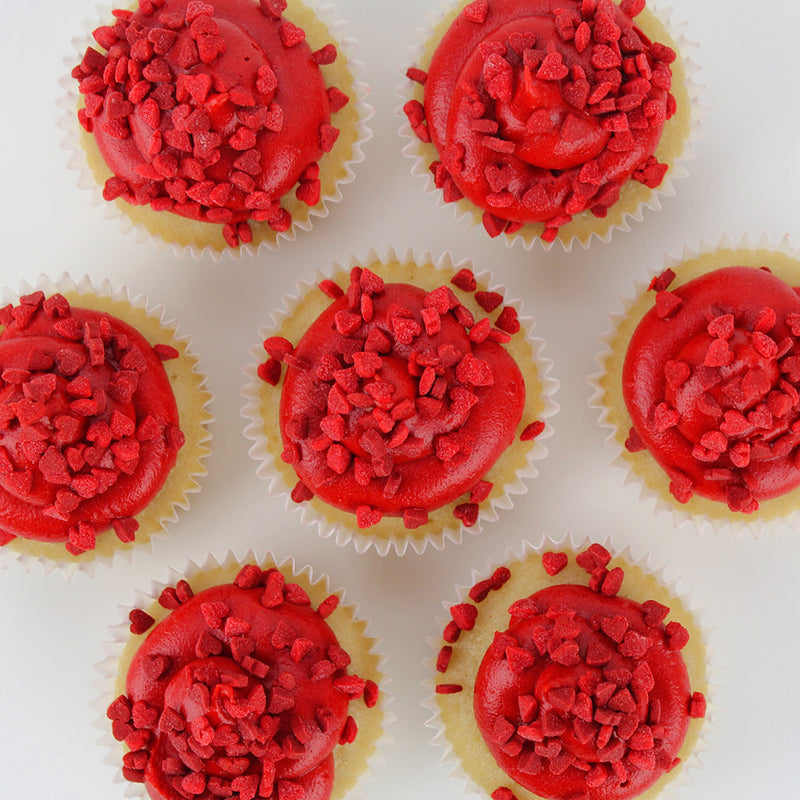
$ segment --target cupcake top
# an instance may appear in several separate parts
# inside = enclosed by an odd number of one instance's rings
[[[440,158],[429,166],[447,203],[464,197],[481,210],[484,227],[491,236],[515,233],[525,224],[535,224],[545,242],[554,241],[560,229],[584,211],[603,218],[618,200],[623,186],[633,179],[651,189],[659,186],[669,167],[657,154],[665,124],[678,110],[672,90],[675,50],[644,32],[633,19],[644,10],[645,0],[624,0],[618,5],[610,0],[547,2],[539,0],[480,0],[464,5],[440,37],[426,70],[410,69],[409,77],[423,83],[423,98],[410,100],[404,108],[415,133],[424,142],[432,141]]]
[[[607,442],[616,450],[615,464],[625,469],[640,488],[642,498],[655,500],[657,510],[669,512],[677,522],[689,521],[701,527],[755,535],[793,523],[800,487],[794,455],[797,449],[798,383],[795,372],[798,305],[796,287],[800,286],[800,260],[786,241],[777,245],[764,236],[758,243],[747,237],[737,243],[726,237],[718,244],[698,250],[686,249],[681,258],[665,258],[663,269],[648,282],[637,286],[634,298],[624,300],[624,312],[612,315],[613,330],[602,338],[606,348],[597,357],[600,371],[590,379],[596,391],[590,404],[600,411],[600,424],[612,430]]]
[[[453,606],[437,661],[437,695],[446,731],[457,753],[470,746],[459,732],[459,723],[471,716],[470,728],[478,734],[496,768],[476,767],[475,779],[497,800],[534,797],[555,799],[618,800],[640,796],[680,762],[692,720],[705,716],[706,700],[694,681],[702,685],[704,669],[685,661],[683,651],[691,639],[688,629],[676,620],[664,622],[670,613],[663,590],[652,598],[653,581],[628,593],[627,567],[612,566],[610,551],[597,543],[577,555],[562,577],[574,553],[549,551],[499,569],[473,586],[466,600]],[[642,582],[635,568],[633,582]],[[471,763],[462,765],[473,776]],[[678,619],[685,617],[678,603]]]
[[[92,134],[111,177],[105,181],[103,196],[205,222],[222,224],[225,242],[232,247],[253,240],[249,221],[266,222],[273,231],[287,231],[293,218],[280,201],[295,187],[296,198],[311,207],[318,203],[321,195],[319,159],[333,148],[340,130],[331,123],[331,115],[349,102],[346,93],[326,83],[319,68],[337,59],[337,49],[331,42],[312,52],[303,29],[282,16],[287,0],[215,0],[214,4],[195,0],[140,0],[137,10],[116,10],[114,23],[102,26],[92,33],[102,51],[89,47],[73,73],[85,102],[78,115],[83,128]]]
[[[112,315],[95,310],[71,306],[63,295],[37,291],[0,310],[0,322],[4,327],[0,339],[0,540],[4,545],[18,537],[50,543],[63,543],[71,555],[93,550],[97,533],[111,527],[122,542],[132,542],[140,523],[134,517],[151,502],[165,482],[184,443],[175,396],[162,362],[181,355],[171,344],[150,344],[137,329]]]
[[[384,277],[367,267],[353,267],[344,286],[325,278],[318,289],[325,301],[320,312],[303,326],[295,342],[283,335],[269,337],[263,342],[269,358],[259,368],[259,376],[269,384],[280,385],[281,460],[292,467],[298,479],[291,496],[297,503],[317,497],[326,504],[355,516],[357,528],[379,527],[384,518],[396,518],[404,529],[423,528],[435,510],[457,502],[451,513],[467,527],[476,523],[480,504],[492,494],[495,485],[486,475],[517,437],[529,442],[545,428],[537,418],[522,419],[528,412],[525,377],[506,346],[522,329],[516,311],[499,293],[479,290],[473,273],[465,268],[453,275],[450,287],[435,275],[429,276],[426,289],[411,282],[390,282],[394,268],[382,269],[372,264]],[[454,289],[472,296],[478,310],[499,310],[493,323],[489,317],[478,318],[461,302]]]
[[[252,564],[242,567],[231,583],[213,584],[195,594],[186,579],[164,589],[159,598],[158,624],[146,610],[136,609],[129,614],[135,651],[122,675],[125,690],[107,707],[114,737],[126,745],[123,774],[130,782],[143,783],[150,797],[165,800],[193,797],[203,800],[234,795],[244,798],[279,796],[328,800],[336,781],[338,745],[352,746],[360,730],[355,717],[377,714],[378,686],[369,676],[361,677],[351,669],[351,658],[327,620],[339,607],[339,597],[332,593],[317,604],[301,584],[287,579],[281,570]],[[355,663],[367,664],[357,651]]]
[[[800,485],[797,450],[800,439],[800,301],[797,290],[765,268],[734,266],[714,270],[673,288],[674,272],[670,269],[652,281],[652,306],[633,332],[623,367],[623,394],[632,423],[627,448],[645,448],[669,475],[671,494],[683,504],[695,494],[728,505],[731,511],[747,514],[757,510],[760,502],[785,494]]]

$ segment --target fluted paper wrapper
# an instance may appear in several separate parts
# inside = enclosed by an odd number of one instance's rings
[[[588,576],[573,558],[594,542],[568,532],[563,534],[543,534],[538,544],[526,541],[508,550],[503,561],[472,572],[469,585],[457,585],[454,600],[444,603],[445,610],[458,603],[471,602],[468,591],[479,581],[490,577],[499,565],[511,569],[511,579],[498,591],[492,591],[478,606],[478,618],[474,629],[462,632],[453,649],[453,657],[444,675],[436,671],[436,655],[443,644],[442,631],[451,618],[449,614],[436,619],[436,635],[428,638],[432,655],[425,663],[430,678],[423,683],[427,695],[422,705],[432,714],[425,724],[434,731],[433,744],[444,750],[439,762],[461,786],[464,796],[488,797],[499,786],[510,787],[518,800],[541,800],[538,796],[513,781],[496,763],[481,736],[472,709],[474,673],[496,632],[506,630],[509,621],[508,608],[515,600],[524,598],[547,586],[571,583],[586,585]],[[715,699],[713,652],[709,644],[710,631],[705,628],[699,611],[679,581],[662,568],[653,569],[649,557],[630,546],[618,550],[611,538],[600,542],[613,555],[609,567],[620,566],[626,571],[620,595],[639,602],[654,599],[670,608],[669,620],[677,620],[687,628],[691,637],[688,645],[681,651],[687,666],[692,691],[703,692],[708,702],[704,719],[693,719],[679,754],[681,763],[635,799],[652,800],[666,786],[677,789],[688,782],[694,772],[702,767],[701,755],[708,747],[707,740],[714,727]],[[553,578],[542,567],[542,556],[546,551],[567,552],[570,564]],[[452,680],[463,685],[463,691],[457,694],[435,694],[435,684]],[[458,647],[469,647],[469,665],[463,666],[458,674],[452,673]]]
[[[90,31],[113,19],[111,5],[100,8],[96,18],[85,22],[83,35],[73,40],[74,55],[65,63],[66,76],[60,82],[63,92],[58,105],[65,111],[58,126],[67,132],[61,147],[70,153],[69,168],[78,172],[78,186],[93,191],[93,205],[103,206],[104,217],[118,221],[122,234],[133,235],[139,243],[152,238],[161,249],[170,246],[176,257],[189,253],[196,261],[207,254],[214,260],[261,254],[277,249],[281,242],[294,240],[299,231],[310,231],[316,219],[327,217],[331,207],[342,199],[342,188],[355,180],[353,166],[364,159],[362,146],[373,137],[366,123],[375,113],[365,100],[369,87],[358,79],[364,71],[363,64],[355,58],[356,42],[348,37],[349,23],[336,17],[335,7],[312,0],[291,0],[283,16],[305,30],[311,50],[316,50],[333,41],[340,55],[334,64],[319,66],[327,84],[339,87],[351,100],[344,108],[332,115],[331,122],[341,132],[331,151],[320,158],[321,199],[312,208],[296,198],[293,187],[281,200],[281,205],[292,214],[292,226],[284,232],[273,231],[266,222],[249,221],[254,241],[231,248],[222,236],[223,225],[191,220],[169,212],[155,212],[148,206],[134,206],[120,199],[108,203],[102,196],[103,184],[111,174],[102,158],[92,135],[83,130],[76,117],[80,102],[76,80],[68,74],[80,61],[87,46],[97,47]]]
[[[599,423],[607,435],[606,441],[613,453],[612,465],[624,470],[624,483],[639,487],[640,498],[652,506],[657,513],[671,515],[674,525],[694,525],[699,533],[709,529],[727,535],[751,535],[757,538],[764,534],[797,529],[800,524],[800,487],[781,497],[759,502],[760,508],[751,514],[730,511],[726,504],[694,495],[686,504],[679,503],[669,491],[670,479],[646,450],[631,453],[624,447],[632,424],[622,396],[621,373],[629,341],[637,324],[652,305],[652,296],[648,296],[649,277],[646,283],[637,282],[634,297],[622,299],[623,311],[610,314],[612,329],[599,338],[604,347],[597,357],[598,371],[588,379],[593,392],[589,405],[599,412]],[[773,273],[793,286],[800,286],[800,257],[786,237],[775,244],[766,233],[756,240],[748,234],[736,241],[727,233],[717,245],[703,243],[696,248],[685,246],[680,257],[665,255],[662,266],[653,272],[651,278],[669,267],[676,272],[678,285],[709,271],[726,266],[768,266]]]
[[[615,231],[630,231],[632,222],[642,222],[646,210],[660,211],[662,198],[675,196],[674,181],[688,177],[688,165],[695,157],[693,144],[705,134],[701,120],[705,108],[701,100],[702,86],[697,82],[698,66],[694,59],[699,48],[687,39],[684,24],[672,21],[670,9],[648,2],[647,8],[634,19],[651,40],[671,46],[679,56],[671,66],[673,72],[672,93],[676,98],[678,111],[665,125],[661,140],[655,154],[659,161],[670,166],[660,186],[652,189],[631,179],[623,186],[619,201],[610,208],[606,217],[598,218],[587,210],[579,214],[569,223],[561,227],[555,241],[547,242],[540,238],[544,223],[528,223],[515,233],[501,235],[508,247],[519,243],[528,251],[537,243],[547,252],[557,243],[568,253],[576,243],[586,250],[594,238],[608,244]],[[427,26],[417,33],[418,45],[408,50],[408,61],[402,71],[404,77],[396,92],[402,99],[394,113],[402,122],[398,132],[404,141],[403,154],[413,161],[412,175],[425,181],[425,194],[436,196],[438,206],[446,206],[441,189],[436,188],[429,165],[441,157],[433,143],[423,143],[414,133],[402,108],[410,100],[423,101],[423,87],[404,76],[407,67],[417,67],[426,72],[440,39],[470,0],[461,0],[431,15]],[[482,227],[483,210],[466,198],[451,204],[457,219],[466,219],[468,225]]]
[[[175,585],[181,580],[187,580],[196,594],[206,588],[232,582],[242,567],[253,563],[265,570],[275,566],[288,581],[299,584],[308,594],[315,608],[332,593],[339,597],[339,605],[326,620],[353,661],[348,672],[375,681],[380,690],[378,702],[371,710],[360,700],[353,701],[347,710],[359,726],[355,742],[334,749],[335,779],[330,800],[362,800],[375,780],[374,770],[384,761],[383,750],[390,741],[385,730],[395,717],[387,710],[392,698],[385,688],[390,679],[383,672],[385,658],[380,653],[380,640],[370,633],[371,622],[360,615],[357,604],[347,601],[343,590],[331,591],[329,578],[325,573],[316,574],[311,566],[299,567],[291,556],[279,560],[270,552],[259,558],[249,549],[242,559],[229,551],[221,561],[210,553],[201,564],[188,560],[182,569],[169,568],[165,583],[152,581],[149,588],[136,591],[132,606],[119,608],[120,621],[109,628],[111,639],[103,644],[105,658],[96,666],[100,676],[95,685],[97,696],[92,708],[98,713],[94,726],[101,734],[99,743],[105,752],[104,762],[116,768],[115,783],[126,782],[125,796],[150,800],[144,784],[125,781],[121,769],[127,747],[113,738],[106,710],[113,700],[124,693],[127,670],[138,647],[147,637],[147,632],[137,636],[130,633],[128,615],[133,609],[145,610],[158,622],[170,613],[157,602],[164,588]]]
[[[206,386],[206,377],[200,369],[198,356],[192,352],[190,337],[179,332],[178,323],[169,319],[163,306],[153,305],[145,294],[131,296],[127,287],[114,288],[105,280],[95,287],[86,275],[76,280],[65,273],[55,280],[42,275],[33,285],[23,281],[18,291],[3,289],[1,304],[18,302],[20,296],[41,290],[47,295],[61,292],[75,308],[89,308],[105,312],[135,327],[152,344],[168,344],[179,350],[179,357],[163,362],[177,403],[181,429],[187,440],[178,452],[177,461],[155,498],[136,517],[140,526],[132,543],[122,543],[111,528],[97,534],[96,549],[76,555],[69,554],[62,543],[40,542],[19,537],[0,548],[0,566],[18,562],[30,571],[36,564],[46,572],[58,570],[68,579],[78,571],[92,574],[98,564],[110,565],[118,556],[130,559],[134,550],[150,551],[154,540],[167,534],[168,525],[177,521],[179,511],[189,511],[190,496],[201,489],[199,479],[208,474],[204,462],[210,452],[210,425],[214,419],[208,408],[213,398]]]
[[[357,527],[355,515],[335,509],[316,498],[297,505],[289,495],[297,480],[294,470],[280,459],[282,448],[278,419],[280,388],[267,385],[257,375],[258,362],[265,360],[261,341],[272,335],[281,335],[295,342],[322,310],[333,301],[316,288],[321,279],[334,279],[347,285],[350,268],[357,266],[368,267],[389,282],[408,282],[429,290],[447,284],[478,318],[487,315],[470,296],[449,283],[450,278],[461,268],[473,269],[470,260],[456,262],[448,252],[435,259],[427,252],[418,256],[410,250],[398,255],[393,249],[381,256],[372,250],[361,260],[352,257],[347,265],[336,264],[329,274],[317,274],[314,284],[299,283],[294,294],[283,298],[283,309],[273,312],[271,324],[259,330],[259,343],[251,348],[252,362],[245,370],[248,379],[243,391],[245,402],[241,415],[247,420],[245,436],[253,442],[249,454],[258,464],[257,474],[269,482],[270,493],[286,495],[286,509],[300,514],[303,524],[316,526],[321,537],[334,539],[338,545],[353,544],[359,554],[373,548],[381,557],[393,551],[401,556],[410,549],[420,554],[429,546],[442,550],[447,541],[460,542],[465,534],[480,534],[484,523],[496,521],[502,513],[513,507],[513,496],[527,492],[526,482],[538,474],[535,463],[548,454],[543,441],[552,435],[551,419],[559,408],[553,398],[559,383],[550,377],[551,362],[542,356],[543,341],[533,336],[534,320],[520,315],[521,331],[505,346],[515,358],[526,380],[526,405],[515,440],[484,478],[495,483],[489,498],[481,504],[478,520],[472,528],[465,526],[451,514],[458,501],[431,512],[428,524],[413,530],[404,529],[402,518],[384,516],[378,524],[362,530]],[[490,272],[475,273],[479,289],[496,291],[504,295],[504,303],[521,312],[522,302],[508,298],[505,286],[493,286]],[[543,432],[532,442],[520,442],[519,434],[527,424],[536,420],[546,423]],[[403,267],[400,271],[392,271],[392,264]],[[294,337],[287,334],[291,327]]]

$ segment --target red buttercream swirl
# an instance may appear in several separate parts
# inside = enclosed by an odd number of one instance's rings
[[[301,481],[292,496],[301,501],[315,494],[334,507],[356,513],[359,528],[377,523],[383,515],[402,516],[409,529],[427,523],[428,512],[454,501],[470,489],[484,500],[492,485],[481,479],[513,440],[525,403],[525,382],[513,358],[502,345],[510,335],[490,325],[488,318],[478,322],[447,286],[428,292],[408,284],[388,284],[368,269],[354,268],[347,292],[326,281],[326,291],[340,295],[315,321],[296,346],[275,336],[264,343],[269,353],[288,364],[281,394],[280,423],[284,446],[283,459],[292,465]],[[469,526],[477,520],[477,501],[458,506],[454,512]]]
[[[115,11],[116,23],[96,29],[93,36],[106,53],[89,48],[73,74],[86,101],[78,116],[86,130],[93,133],[103,158],[114,175],[105,183],[104,196],[109,201],[121,196],[125,201],[197,220],[223,224],[226,241],[232,246],[253,240],[247,220],[265,221],[276,231],[286,231],[291,225],[291,214],[280,205],[281,198],[297,184],[296,197],[311,206],[320,200],[319,159],[332,148],[340,131],[330,124],[331,115],[348,101],[340,89],[327,88],[318,65],[332,63],[338,55],[332,43],[312,53],[303,30],[281,17],[287,0],[217,0],[212,4],[193,0],[140,0],[138,11]]]
[[[22,297],[19,306],[0,309],[0,321],[6,327],[0,335],[0,527],[4,544],[17,536],[47,542],[63,542],[72,554],[95,548],[95,534],[111,526],[122,541],[131,542],[139,524],[133,517],[150,503],[163,484],[184,441],[171,384],[160,361],[179,355],[172,346],[153,346],[134,328],[113,316],[92,310],[71,307],[63,295],[38,292]]]
[[[679,502],[687,502],[693,494],[729,504],[730,510],[747,513],[757,510],[760,501],[782,495],[800,485],[800,461],[797,448],[800,443],[800,302],[797,291],[765,269],[738,266],[716,270],[668,291],[669,276],[655,283],[655,306],[643,317],[629,344],[623,371],[623,393],[635,434],[628,447],[644,446],[671,478],[670,490]]]
[[[474,713],[482,737],[499,766],[513,781],[541,797],[556,800],[579,797],[589,800],[624,800],[638,795],[674,767],[691,718],[705,715],[705,698],[699,693],[691,694],[688,675],[680,650],[688,640],[687,630],[677,623],[661,624],[670,609],[651,600],[641,604],[616,595],[622,580],[621,569],[606,570],[606,549],[595,545],[577,560],[593,572],[593,588],[568,584],[548,587],[511,605],[509,629],[498,632],[483,658],[474,684]],[[513,796],[511,791],[500,789],[492,797]],[[604,555],[598,563],[595,554]]]
[[[278,797],[299,800],[328,800],[334,777],[334,747],[353,741],[358,729],[348,710],[349,701],[361,697],[370,708],[377,700],[377,685],[347,672],[351,660],[324,619],[339,603],[334,594],[315,611],[305,590],[285,580],[281,571],[248,565],[241,570],[234,583],[209,588],[194,596],[185,580],[161,593],[160,603],[173,611],[150,631],[133,658],[127,674],[126,693],[115,700],[108,709],[114,736],[129,747],[122,771],[128,780],[144,783],[153,800],[209,799],[234,796],[247,800],[257,797]]]
[[[553,240],[559,228],[585,209],[602,218],[618,199],[621,186],[632,177],[652,187],[659,185],[668,167],[653,157],[666,120],[675,112],[675,102],[670,92],[674,51],[647,38],[631,19],[644,8],[644,0],[625,0],[618,6],[610,0],[477,0],[464,8],[439,42],[427,74],[411,74],[424,82],[424,108],[415,100],[404,107],[418,137],[434,143],[442,160],[430,166],[447,202],[466,197],[484,211],[483,223],[490,235],[517,231],[524,223],[545,223],[542,239]]]

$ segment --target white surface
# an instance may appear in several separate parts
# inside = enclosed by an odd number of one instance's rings
[[[727,0],[673,0],[675,19],[686,20],[689,39],[699,42],[708,136],[696,144],[697,157],[661,213],[648,212],[630,233],[616,234],[611,244],[574,252],[510,249],[457,221],[411,178],[393,112],[404,51],[439,0],[337,0],[340,16],[349,20],[372,91],[374,137],[342,203],[310,233],[262,258],[195,262],[121,236],[68,171],[56,124],[58,81],[83,19],[95,17],[94,0],[31,0],[4,4],[0,72],[4,76],[0,210],[4,256],[0,265],[0,284],[16,287],[21,279],[64,270],[146,292],[182,322],[201,357],[215,398],[214,450],[202,492],[153,553],[65,582],[61,576],[8,568],[0,577],[0,797],[112,800],[124,795],[113,768],[102,763],[90,700],[108,626],[119,620],[118,605],[132,602],[134,590],[207,553],[271,549],[327,573],[372,620],[386,652],[397,721],[367,796],[380,800],[460,798],[462,788],[440,767],[420,703],[428,637],[455,585],[523,539],[565,531],[635,544],[676,575],[706,613],[717,655],[719,710],[702,771],[663,796],[686,800],[797,796],[797,758],[800,688],[794,664],[800,655],[800,625],[795,614],[800,583],[800,535],[735,539],[673,527],[669,517],[656,517],[612,468],[586,384],[608,315],[638,279],[661,264],[662,252],[680,253],[683,244],[766,230],[776,239],[788,233],[800,246],[800,110],[795,68],[800,4]],[[439,552],[383,558],[336,546],[296,523],[256,477],[239,417],[242,370],[257,329],[282,294],[329,261],[393,245],[469,257],[524,299],[561,382],[555,437],[527,496],[481,535]]]

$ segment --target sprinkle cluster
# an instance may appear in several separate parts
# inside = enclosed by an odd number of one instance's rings
[[[447,203],[466,195],[475,201],[475,170],[482,170],[483,223],[490,236],[515,232],[526,222],[544,222],[543,240],[552,242],[561,226],[586,209],[601,218],[619,198],[621,185],[631,177],[653,188],[660,184],[668,168],[653,156],[663,123],[675,113],[676,103],[670,92],[675,52],[667,46],[644,39],[628,21],[644,9],[645,0],[623,0],[618,8],[611,0],[567,0],[554,12],[555,36],[514,33],[504,42],[491,35],[480,44],[481,68],[454,90],[467,93],[466,113],[472,116],[471,123],[439,146],[441,159],[429,167]],[[477,0],[465,7],[460,17],[474,25],[497,24],[492,0]],[[425,143],[432,140],[422,103],[412,99],[404,108],[414,133]],[[425,85],[429,75],[414,67],[407,76]]]
[[[120,197],[130,203],[222,225],[224,236],[230,247],[253,240],[247,220],[264,221],[275,231],[286,231],[292,226],[291,214],[279,204],[281,199],[261,190],[261,176],[272,167],[263,161],[259,142],[284,130],[284,108],[275,98],[281,87],[268,60],[252,68],[253,74],[237,85],[212,69],[226,55],[227,43],[211,3],[191,0],[184,10],[169,8],[168,0],[140,0],[138,12],[115,10],[116,23],[95,29],[93,36],[105,53],[89,47],[73,73],[85,102],[78,116],[83,127],[121,142],[134,141],[141,152],[135,181],[115,175],[107,180],[102,194],[107,201]],[[288,50],[305,42],[305,31],[288,21],[280,21],[287,0],[259,0],[264,18],[279,25],[281,45]],[[310,206],[320,200],[319,165],[315,162],[307,164],[298,177],[296,197]],[[340,130],[324,121],[318,130],[319,152],[330,152]],[[329,43],[312,54],[315,65],[331,64],[337,57],[336,47]],[[331,112],[339,111],[349,100],[337,87],[327,89]],[[218,164],[223,157],[229,163],[221,177]]]
[[[151,367],[142,349],[151,350],[161,360],[176,358],[179,352],[169,345],[150,346],[144,339],[121,332],[112,317],[98,314],[81,323],[62,294],[46,297],[42,291],[21,297],[19,305],[0,308],[0,324],[7,327],[0,340],[0,486],[7,493],[62,527],[67,550],[74,554],[94,549],[96,532],[110,524],[123,542],[132,542],[139,523],[132,517],[116,517],[95,508],[90,518],[82,516],[84,506],[110,492],[121,477],[136,473],[144,443],[156,443],[174,453],[182,446],[185,438],[175,422],[148,415],[139,418],[131,402]],[[14,534],[2,533],[2,544],[14,539]],[[12,518],[5,523],[12,528],[19,520]],[[31,344],[21,353],[20,342]]]
[[[163,590],[159,603],[167,609],[191,609],[203,618],[202,631],[187,654],[173,659],[150,650],[140,665],[148,679],[162,688],[156,693],[166,699],[159,706],[123,694],[111,703],[107,712],[114,737],[127,746],[122,774],[131,782],[146,782],[171,796],[192,800],[272,798],[300,800],[306,796],[308,775],[313,773],[335,745],[351,743],[358,733],[354,717],[340,714],[350,701],[360,698],[370,709],[378,702],[378,685],[347,672],[351,659],[344,649],[299,635],[281,617],[264,642],[251,635],[257,620],[234,615],[224,600],[204,600],[205,592],[195,596],[186,580]],[[279,613],[283,609],[310,607],[311,601],[302,586],[286,581],[281,571],[245,565],[233,582],[236,588],[259,595],[257,607]],[[324,687],[335,700],[333,709],[322,703],[308,715],[297,710],[302,705],[301,696],[307,686]],[[155,621],[144,611],[131,612],[131,633],[146,634]],[[338,596],[330,595],[317,609],[319,624],[338,607]]]

